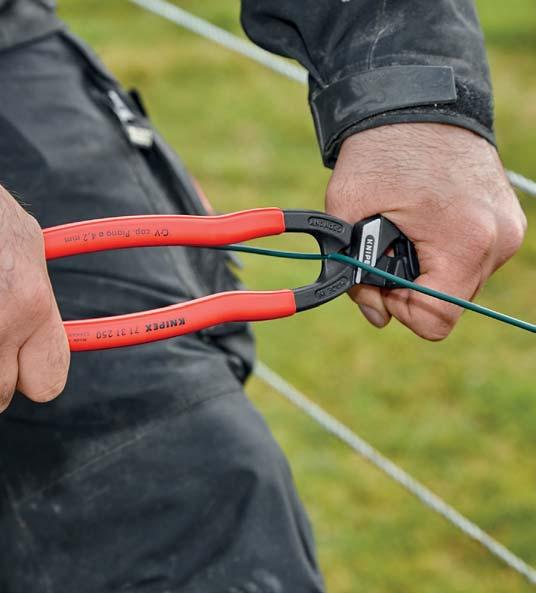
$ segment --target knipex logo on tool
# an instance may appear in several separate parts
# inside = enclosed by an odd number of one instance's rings
[[[318,217],[309,217],[309,224],[314,227],[325,228],[334,232],[341,233],[343,230],[343,225],[338,222],[324,218]]]
[[[146,328],[145,331],[146,333],[174,327],[178,327],[186,325],[186,321],[185,318],[175,318],[177,319],[168,320],[164,322],[156,323],[146,324]]]
[[[365,238],[364,245],[364,257],[363,261],[369,265],[373,265],[372,262],[375,257],[375,247],[376,241],[375,236],[369,235]]]

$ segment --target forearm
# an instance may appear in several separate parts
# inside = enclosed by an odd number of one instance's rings
[[[353,133],[391,123],[418,122],[434,122],[454,124],[472,130],[493,143],[492,101],[490,81],[482,35],[472,0],[436,0],[432,6],[424,0],[352,0],[348,2],[336,2],[332,0],[242,0],[242,22],[247,33],[255,42],[271,51],[300,61],[310,73],[310,104],[324,161],[329,167],[334,165],[343,140]]]

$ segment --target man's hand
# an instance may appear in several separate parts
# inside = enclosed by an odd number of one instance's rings
[[[496,151],[487,141],[462,128],[437,124],[418,123],[386,126],[357,134],[345,140],[327,191],[326,210],[351,223],[376,214],[383,214],[398,226],[415,244],[418,254],[421,272],[417,283],[471,300],[492,273],[512,256],[520,248],[526,227],[526,219],[507,179]],[[420,336],[430,340],[441,340],[449,334],[462,312],[460,308],[413,291],[402,289],[390,291],[359,285],[349,292],[370,323],[383,328],[393,315]]]
[[[6,190],[0,187],[0,412],[7,408],[16,388],[34,401],[45,402],[55,397],[64,389],[69,365],[70,355],[66,336],[48,277],[45,261],[42,232],[36,220],[26,213]]]

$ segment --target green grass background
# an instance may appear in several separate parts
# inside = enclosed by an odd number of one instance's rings
[[[289,319],[255,325],[261,358],[345,423],[452,503],[527,561],[536,565],[536,444],[535,337],[468,312],[450,338],[439,345],[421,341],[395,322],[381,332],[367,325],[347,299]],[[93,45],[109,67],[126,85],[140,88],[155,122],[204,186],[216,209],[223,211],[267,205],[321,209],[329,173],[322,168],[307,106],[304,88],[135,7],[124,0],[62,0],[61,13],[73,29]],[[321,430],[257,380],[250,381],[249,393],[264,413],[289,458],[300,491],[314,523],[320,559],[330,593],[462,593],[529,592],[531,586]],[[533,0],[480,0],[479,6],[486,35],[496,94],[497,135],[506,166],[536,177],[536,10]],[[532,321],[536,319],[534,292],[536,284],[536,199],[521,198],[530,223],[527,238],[521,252],[490,281],[478,300],[484,304]],[[294,286],[314,278],[316,266],[248,257],[244,278],[251,287],[263,288]],[[241,35],[237,0],[180,0],[179,5]],[[296,248],[312,247],[299,239],[287,238],[267,244]]]

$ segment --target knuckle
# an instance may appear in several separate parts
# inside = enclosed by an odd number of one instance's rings
[[[507,257],[510,257],[519,250],[523,242],[525,236],[527,225],[527,219],[522,211],[520,216],[510,220],[505,230],[502,243]]]
[[[59,348],[57,348],[56,353],[52,360],[52,364],[61,378],[65,384],[70,365],[70,352],[68,344],[66,337],[62,341],[62,342]]]
[[[51,335],[50,345],[44,358],[40,357],[39,365],[30,363],[35,359],[34,352],[26,352],[26,371],[21,391],[30,399],[35,402],[44,403],[54,399],[62,393],[66,385],[70,363],[70,353],[66,336],[60,323],[62,336]],[[38,365],[37,374],[35,370]]]
[[[50,375],[48,381],[40,385],[31,393],[27,393],[28,397],[33,400],[39,402],[48,402],[61,394],[65,387],[67,380],[70,363],[70,352],[65,341],[59,347],[50,349],[47,359],[47,365],[50,370]]]
[[[23,313],[26,319],[36,322],[44,320],[50,314],[52,305],[52,296],[50,287],[44,276],[40,275],[32,282],[24,283],[17,294],[17,299],[19,304],[19,308]]]
[[[517,212],[504,216],[502,220],[499,248],[497,251],[494,263],[495,269],[501,266],[513,256],[520,248],[523,242],[527,228],[527,219],[522,209],[518,205]]]
[[[51,287],[47,275],[46,270],[40,261],[35,259],[35,250],[23,242],[13,239],[8,260],[9,264],[0,269],[0,291],[3,297],[3,309],[0,313],[0,321],[16,327],[31,327],[44,321],[50,313],[54,301]],[[39,241],[42,241],[41,233],[39,233]]]
[[[498,230],[495,221],[482,219],[476,224],[473,230],[470,241],[471,247],[473,249],[478,253],[485,256],[492,251],[498,239]]]
[[[11,227],[12,243],[16,251],[22,255],[26,255],[26,261],[33,261],[40,255],[44,258],[44,239],[42,230],[39,224],[35,218],[24,210],[19,204],[13,212]]]
[[[66,383],[67,375],[65,375],[49,384],[34,387],[34,389],[26,390],[25,394],[28,398],[37,403],[46,403],[56,398],[63,392]]]
[[[6,410],[10,403],[12,399],[14,392],[14,387],[7,384],[0,384],[0,413]]]
[[[44,243],[43,235],[42,230],[39,224],[35,218],[31,215],[24,211],[23,215],[25,231],[27,235],[31,240],[36,241],[40,244]]]
[[[433,342],[441,341],[448,337],[451,332],[453,328],[453,323],[449,323],[442,321],[437,323],[426,328],[423,328],[422,332],[417,332],[420,337]]]
[[[436,342],[441,341],[448,337],[452,331],[458,319],[458,315],[453,308],[449,307],[448,308],[433,312],[431,311],[420,319],[418,321],[414,319],[410,326],[418,336],[429,341]]]

